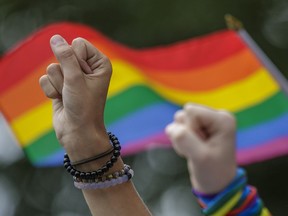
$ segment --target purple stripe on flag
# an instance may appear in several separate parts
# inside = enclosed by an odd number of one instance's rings
[[[168,138],[163,131],[162,133],[156,134],[145,139],[140,140],[135,142],[128,143],[123,147],[122,151],[123,155],[129,155],[137,153],[151,148],[160,147],[170,147],[171,145],[171,144]]]
[[[252,127],[247,128],[239,131],[237,133],[237,139],[238,149],[245,149],[263,145],[261,144],[267,142],[270,140],[276,140],[281,137],[287,136],[288,132],[288,125],[287,127],[288,119],[288,114],[286,113],[283,115],[279,116],[279,117]]]
[[[161,133],[166,126],[168,124],[173,121],[173,117],[175,112],[180,109],[179,107],[170,103],[166,102],[159,102],[143,108],[138,110],[135,112],[131,112],[130,114],[107,126],[108,130],[114,133],[118,137],[121,144],[124,148],[128,143],[136,143],[141,142],[141,140],[149,139],[156,134]]]
[[[238,150],[237,155],[237,160],[239,164],[249,164],[255,162],[263,161],[263,159],[269,159],[273,158],[277,156],[286,155],[288,152],[288,136],[286,136],[269,142],[263,143],[260,145],[250,148],[242,149]]]

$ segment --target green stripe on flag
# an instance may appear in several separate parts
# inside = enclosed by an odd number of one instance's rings
[[[235,113],[235,115],[237,119],[237,125],[238,129],[241,129],[253,126],[253,125],[260,124],[263,122],[265,122],[277,117],[287,112],[288,112],[288,106],[287,97],[282,91],[277,93],[268,99],[257,105],[239,112]]]
[[[134,86],[108,99],[106,104],[105,113],[105,122],[106,124],[110,124],[123,117],[128,115],[132,112],[135,112],[136,110],[144,108],[144,107],[157,102],[161,101],[165,101],[165,100],[148,87],[143,85],[139,86]]]
[[[26,147],[25,146],[24,151],[25,153],[32,162],[33,163],[37,161],[39,161],[46,156],[54,153],[61,148],[61,147],[56,137],[55,133],[53,129],[52,128],[49,132]]]

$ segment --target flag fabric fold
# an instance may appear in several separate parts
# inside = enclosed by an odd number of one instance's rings
[[[51,101],[44,96],[38,83],[39,77],[44,74],[48,64],[56,61],[52,54],[49,44],[50,37],[55,34],[59,34],[66,38],[69,43],[76,37],[82,37],[88,40],[109,57],[113,66],[113,73],[109,90],[105,113],[105,121],[107,129],[118,135],[123,147],[123,155],[134,154],[154,146],[170,147],[169,141],[164,133],[165,126],[172,121],[174,113],[186,102],[198,103],[216,108],[225,109],[234,113],[237,119],[238,126],[237,137],[237,150],[238,162],[245,164],[259,161],[283,155],[288,153],[288,129],[286,125],[288,121],[288,97],[264,65],[236,31],[228,30],[222,30],[200,37],[178,42],[172,44],[142,49],[133,49],[111,40],[92,28],[81,24],[69,23],[56,23],[43,28],[33,34],[13,50],[1,58],[0,65],[0,107],[25,153],[32,163],[38,166],[52,166],[61,164],[64,151],[58,143],[52,125],[52,112]]]

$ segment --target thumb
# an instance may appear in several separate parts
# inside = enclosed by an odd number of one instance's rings
[[[75,54],[70,46],[62,36],[58,35],[54,35],[50,40],[51,49],[59,62],[62,70],[63,71],[64,81],[66,85],[73,86],[78,85],[82,85],[81,80],[83,81],[83,75],[82,71]]]

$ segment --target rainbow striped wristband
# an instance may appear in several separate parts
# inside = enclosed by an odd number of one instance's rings
[[[203,215],[223,216],[225,215],[229,216],[236,215],[240,216],[253,215],[267,216],[271,215],[268,210],[264,207],[263,203],[257,193],[257,191],[254,187],[247,185],[247,179],[245,170],[242,168],[238,168],[236,176],[234,179],[224,190],[217,194],[212,195],[206,194],[193,190],[193,194],[197,197],[199,203],[202,208]]]

